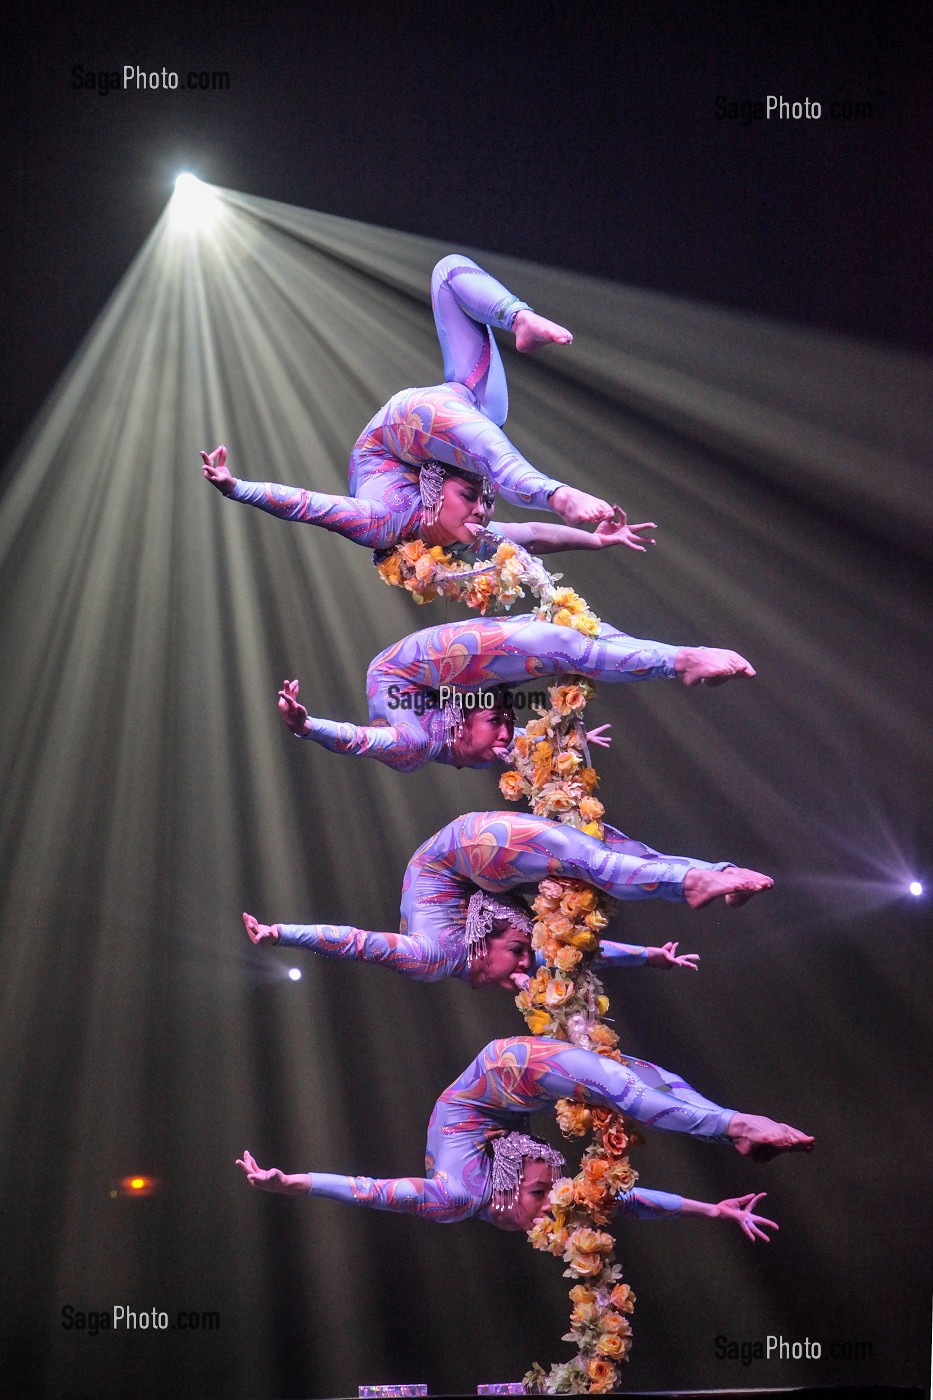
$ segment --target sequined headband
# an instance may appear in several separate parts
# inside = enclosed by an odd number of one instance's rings
[[[511,1132],[492,1142],[491,1182],[493,1193],[493,1208],[500,1211],[510,1209],[517,1200],[526,1160],[537,1160],[547,1162],[555,1177],[560,1177],[566,1161],[561,1153],[546,1143],[526,1133]]]
[[[531,937],[533,926],[532,916],[517,903],[500,900],[478,888],[469,900],[463,943],[467,951],[468,967],[472,967],[477,959],[485,956],[487,949],[487,941],[497,920],[507,920],[512,927],[519,929]]]
[[[495,488],[491,480],[485,475],[463,472],[435,461],[428,461],[421,466],[419,474],[419,488],[423,509],[424,524],[431,525],[436,523],[442,505],[444,481],[451,475],[470,481],[474,481],[480,486],[481,496],[484,505],[491,510],[495,500]]]

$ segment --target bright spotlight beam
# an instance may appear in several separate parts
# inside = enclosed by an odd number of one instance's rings
[[[192,174],[185,172],[177,177],[170,205],[170,219],[173,230],[184,232],[198,232],[211,226],[217,218],[220,206],[218,198],[212,187],[207,185]]]
[[[918,897],[923,894],[923,886],[920,881],[914,880],[909,885],[909,891],[912,896]]]

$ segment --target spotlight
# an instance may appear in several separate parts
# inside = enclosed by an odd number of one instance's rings
[[[918,897],[924,893],[923,886],[919,881],[914,880],[908,886],[910,894],[913,896]]]
[[[289,969],[288,975],[291,981],[296,981],[300,980],[302,975],[300,969],[294,967]]]
[[[180,231],[193,232],[205,229],[214,221],[219,211],[219,202],[213,189],[187,171],[177,177],[170,205],[171,228]]]

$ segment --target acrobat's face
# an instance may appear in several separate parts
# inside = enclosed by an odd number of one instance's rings
[[[486,480],[478,477],[469,479],[448,474],[443,484],[443,497],[437,520],[437,531],[445,544],[471,542],[475,527],[485,527],[493,515],[494,499]]]
[[[490,709],[478,709],[468,712],[465,718],[462,732],[456,743],[455,767],[478,767],[489,764],[502,757],[508,751],[514,732],[514,715],[510,706],[497,706]]]
[[[469,980],[473,987],[498,986],[515,993],[516,985],[512,979],[517,974],[528,974],[533,957],[530,937],[524,930],[508,926],[494,932],[486,939],[486,953],[475,960],[470,970]]]
[[[526,1158],[523,1165],[523,1174],[517,1198],[512,1206],[501,1212],[491,1211],[490,1218],[497,1227],[510,1232],[527,1231],[531,1229],[537,1218],[545,1212],[554,1178],[552,1170],[548,1162]]]

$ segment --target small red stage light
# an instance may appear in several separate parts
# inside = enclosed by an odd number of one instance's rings
[[[162,1187],[159,1178],[137,1174],[120,1177],[113,1185],[115,1189],[110,1192],[113,1197],[150,1197]]]

